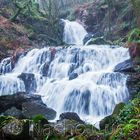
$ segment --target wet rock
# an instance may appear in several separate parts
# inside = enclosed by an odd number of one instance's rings
[[[133,63],[130,59],[125,61],[121,63],[119,63],[119,64],[115,66],[114,71],[115,72],[133,72],[134,70],[134,68]]]
[[[54,109],[49,108],[44,104],[34,101],[35,102],[27,102],[22,104],[22,112],[24,117],[28,119],[34,118],[37,114],[39,114],[43,116],[48,120],[52,120],[55,119],[56,115],[56,111],[52,110]]]
[[[28,73],[23,73],[17,77],[24,81],[25,87],[27,93],[34,93],[36,90],[37,85],[36,84],[36,80],[34,74]]]
[[[6,111],[6,113],[10,115],[19,117],[20,115],[20,114],[19,110],[23,110],[22,111],[23,118],[30,118],[28,119],[32,118],[38,114],[40,114],[42,115],[49,120],[53,120],[56,116],[56,112],[52,109],[47,107],[42,101],[41,96],[37,95],[22,93],[18,93],[13,95],[0,96],[0,113],[2,113]],[[16,107],[14,108],[10,109],[12,108],[10,107]],[[18,111],[17,113],[17,109],[19,109]],[[6,110],[9,109],[8,111]],[[13,110],[13,114],[12,112]]]
[[[68,112],[60,114],[59,119],[62,120],[68,119],[69,120],[73,120],[80,123],[84,123],[84,121],[82,121],[78,115],[76,113],[72,112]]]
[[[72,80],[78,77],[78,74],[76,73],[71,73],[69,77],[69,80]]]
[[[10,109],[6,110],[3,114],[6,116],[12,116],[18,119],[19,119],[23,118],[22,111],[18,109],[15,107],[11,107]]]
[[[0,96],[0,113],[1,113],[5,112],[8,108],[9,109],[13,106],[20,110],[22,110],[22,104],[25,102],[30,102],[35,101],[43,104],[42,99],[41,101],[41,96],[37,95],[29,94],[27,94],[23,92],[19,93],[18,93],[11,95]]]
[[[50,62],[46,63],[45,63],[42,68],[42,72],[41,70],[43,76],[47,76],[48,75],[49,65],[50,67]]]
[[[1,130],[3,134],[3,138],[6,140],[23,140],[28,139],[28,140],[30,139],[29,132],[29,121],[25,120],[19,121],[21,120],[14,119],[8,123],[3,127],[2,126],[2,130]]]

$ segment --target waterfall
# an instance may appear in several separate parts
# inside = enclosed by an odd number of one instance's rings
[[[63,21],[65,25],[64,30],[63,41],[68,44],[72,44],[83,45],[83,40],[86,35],[87,35],[87,31],[84,29],[82,25],[77,22],[73,21],[65,20],[61,20]]]
[[[12,68],[11,63],[9,58],[4,59],[0,64],[1,75],[0,76],[0,95],[13,94],[20,91],[27,91],[27,85],[24,80],[28,80],[26,78],[22,79],[21,77],[25,74],[27,78],[29,76],[35,80],[30,81],[31,87],[32,88],[28,88],[29,92],[32,93],[41,95],[44,103],[48,106],[52,108],[57,111],[57,116],[64,112],[75,112],[84,120],[88,122],[93,123],[102,118],[106,116],[111,114],[116,104],[127,101],[129,97],[128,88],[127,90],[126,84],[127,76],[121,73],[113,72],[114,67],[119,63],[124,61],[130,58],[127,48],[105,45],[92,45],[88,46],[78,45],[74,45],[67,48],[62,47],[50,48],[34,49],[28,52],[25,56],[21,56],[16,64]],[[81,25],[69,22],[73,25],[66,25],[64,35],[65,40],[71,44],[82,44],[82,39],[86,33],[83,29],[80,33],[74,31],[74,29],[78,29],[80,32]],[[70,33],[73,33],[70,37]],[[76,24],[76,28],[74,25]],[[81,38],[82,32],[83,34]]]

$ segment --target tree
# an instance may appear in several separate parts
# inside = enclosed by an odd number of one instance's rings
[[[12,0],[14,6],[13,11],[14,11],[14,15],[11,17],[11,21],[15,21],[19,15],[23,14],[24,15],[37,15],[38,12],[39,14],[39,8],[35,2],[34,0],[21,0],[23,1],[19,0]]]
[[[47,22],[46,25],[47,23],[47,29],[49,33],[49,36],[51,40],[56,42],[60,41],[61,42],[56,44],[58,44],[62,43],[62,34],[60,30],[59,29],[59,17],[61,13],[60,14],[60,9],[61,1],[55,0],[37,0],[37,1],[39,4],[39,8],[42,13],[43,13],[46,18]],[[55,38],[54,36],[55,34]]]
[[[131,0],[135,14],[137,18],[137,23],[139,29],[140,27],[140,0]]]

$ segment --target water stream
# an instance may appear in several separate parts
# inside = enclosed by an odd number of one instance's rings
[[[117,103],[127,101],[129,94],[126,85],[127,76],[121,73],[113,72],[114,67],[119,63],[125,60],[129,59],[128,49],[122,47],[106,45],[97,45],[83,46],[82,43],[84,37],[87,33],[84,28],[80,24],[75,22],[65,21],[64,37],[64,41],[68,44],[76,44],[67,48],[61,47],[54,48],[50,48],[34,49],[28,52],[25,56],[21,56],[16,64],[14,68],[12,68],[12,64],[10,58],[3,59],[0,64],[0,72],[2,73],[0,76],[0,95],[4,95],[11,94],[23,91],[26,91],[25,84],[19,77],[20,73],[33,74],[35,84],[31,85],[35,87],[30,88],[30,93],[34,94],[38,94],[42,96],[43,102],[47,104],[50,107],[57,111],[57,116],[64,112],[75,112],[84,120],[91,123],[95,123],[102,118],[112,113],[114,108]]]

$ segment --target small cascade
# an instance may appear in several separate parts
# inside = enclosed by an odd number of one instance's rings
[[[3,74],[11,72],[13,67],[11,58],[9,57],[4,59],[0,62],[0,74]]]
[[[13,67],[9,58],[4,59],[0,64],[0,95],[12,94],[25,91],[34,94],[38,94],[42,96],[43,101],[47,106],[52,108],[57,111],[57,116],[64,112],[75,112],[84,120],[88,122],[93,123],[102,118],[106,116],[111,114],[116,104],[120,102],[124,102],[128,100],[129,96],[128,90],[126,84],[127,76],[121,73],[113,72],[114,67],[119,63],[124,61],[130,58],[129,53],[127,48],[120,47],[116,46],[102,45],[96,45],[84,46],[79,44],[83,44],[83,38],[87,33],[81,25],[75,22],[70,22],[65,19],[64,41],[69,44],[77,44],[77,45],[66,48],[62,47],[51,48],[33,49],[23,56],[18,59],[17,63]]]
[[[68,44],[72,45],[74,44],[79,45],[83,45],[83,40],[84,38],[87,34],[87,32],[82,25],[75,21],[63,20],[61,21],[63,21],[65,25],[64,30],[63,41]]]

